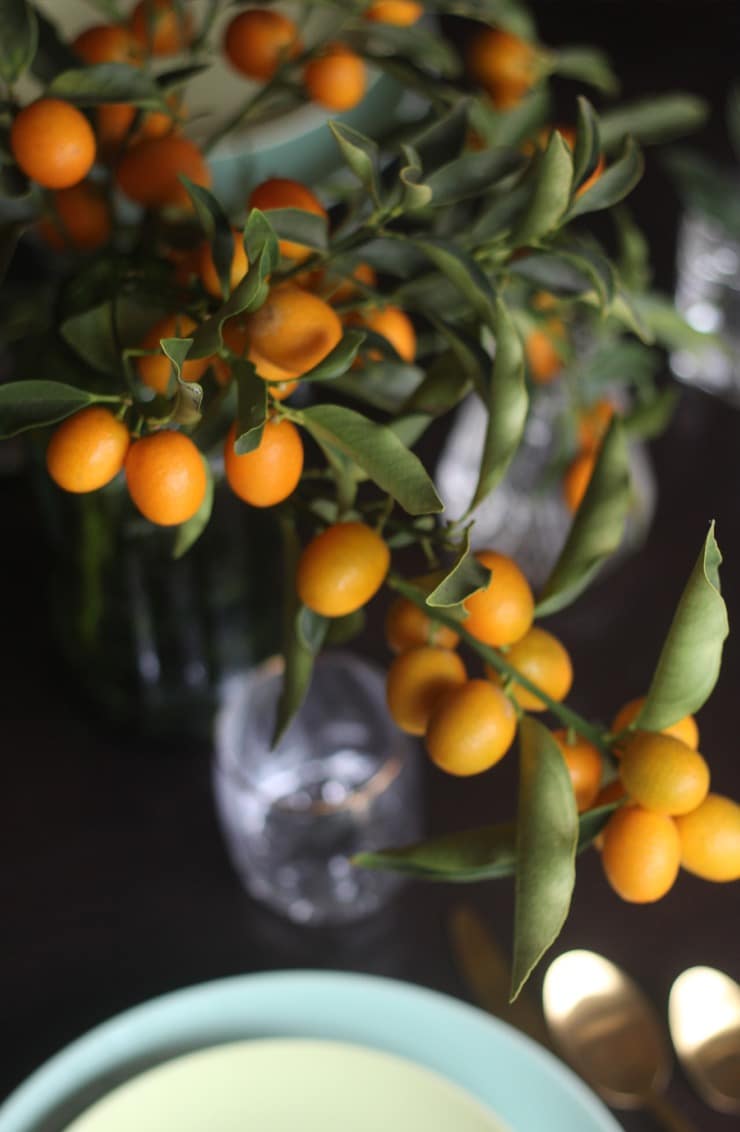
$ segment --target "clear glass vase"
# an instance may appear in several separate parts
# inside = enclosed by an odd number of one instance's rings
[[[217,722],[213,782],[216,805],[229,855],[248,893],[294,922],[316,925],[344,923],[371,915],[398,889],[398,874],[355,868],[351,859],[359,852],[412,842],[420,838],[420,775],[416,749],[391,721],[385,702],[385,675],[378,667],[347,651],[329,651],[318,658],[306,700],[274,750],[271,744],[282,680],[282,661],[274,659],[228,685]]]
[[[163,739],[209,739],[223,681],[235,671],[247,669],[274,652],[279,642],[279,588],[274,567],[279,558],[279,534],[270,515],[248,508],[231,493],[216,466],[213,514],[201,537],[182,558],[173,559],[174,531],[154,526],[133,510],[122,477],[98,492],[78,497],[58,490],[39,468],[39,496],[51,548],[51,608],[58,647],[80,688],[107,723]]]

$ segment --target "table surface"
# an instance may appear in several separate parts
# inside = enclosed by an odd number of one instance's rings
[[[410,884],[382,916],[338,932],[296,928],[274,918],[246,898],[226,859],[211,803],[208,749],[159,750],[149,743],[117,738],[92,721],[65,676],[51,642],[43,596],[49,571],[31,490],[22,476],[0,478],[5,594],[0,688],[5,774],[0,798],[2,926],[0,996],[5,1044],[0,1066],[0,1098],[57,1049],[97,1023],[137,1002],[176,988],[225,975],[282,968],[328,968],[388,975],[467,997],[452,960],[447,937],[448,912],[461,897],[472,901],[508,946],[514,893],[508,881],[467,888]],[[726,559],[721,578],[732,625],[740,603],[740,414],[694,391],[685,393],[670,431],[651,447],[659,488],[658,511],[645,546],[552,623],[572,651],[576,675],[573,706],[607,720],[619,704],[646,687],[673,609],[712,518]],[[672,893],[657,905],[640,908],[620,903],[604,882],[595,852],[580,857],[574,907],[552,954],[577,946],[605,952],[636,977],[662,1012],[672,980],[687,965],[716,965],[740,980],[738,886],[710,885],[683,874]],[[706,92],[717,108],[736,61],[713,47],[739,26],[731,4],[714,0],[703,5],[701,27],[695,25],[696,4],[642,3],[643,36],[634,36],[629,2],[570,3],[565,27],[561,5],[538,4],[545,41],[598,41],[613,52],[628,93],[679,85]],[[514,759],[472,785],[426,769],[428,829],[441,832],[505,818],[514,802]],[[740,760],[737,753],[737,688],[740,683],[740,639],[730,636],[718,688],[699,716],[703,750],[711,764],[714,789],[740,798]],[[637,209],[655,241],[659,281],[670,287],[677,208],[661,170],[650,169]],[[737,1122],[703,1107],[677,1070],[669,1094],[703,1132],[728,1132]],[[656,1127],[643,1113],[628,1113],[620,1119],[633,1132]],[[655,65],[655,44],[670,15],[670,32]],[[721,127],[715,123],[706,135],[721,152]],[[367,641],[371,653],[378,648],[378,630]]]

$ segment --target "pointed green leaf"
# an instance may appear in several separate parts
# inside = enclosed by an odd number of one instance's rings
[[[600,117],[600,128],[602,144],[607,153],[613,151],[629,136],[641,143],[647,145],[673,140],[699,128],[707,118],[709,108],[705,100],[690,94],[674,93],[662,95],[655,95],[605,111]]]
[[[391,429],[372,422],[357,412],[339,406],[326,404],[304,409],[300,421],[319,443],[329,444],[354,462],[384,491],[390,495],[410,514],[415,515],[440,512],[443,508],[433,483],[418,457],[401,442]]]
[[[295,208],[266,209],[265,214],[277,235],[282,239],[289,240],[315,250],[325,251],[328,245],[328,226],[327,217]]]
[[[496,307],[495,333],[496,341],[496,353],[488,396],[488,420],[478,481],[470,506],[471,510],[485,499],[504,475],[520,443],[526,422],[528,399],[524,377],[524,358],[521,340],[504,304],[499,301]]]
[[[168,358],[172,364],[173,369],[176,378],[181,378],[183,365],[193,344],[193,339],[190,337],[184,338],[173,337],[169,338],[160,339],[160,347],[162,351]]]
[[[719,567],[722,557],[714,535],[714,523],[712,523],[701,552],[685,587],[663,646],[645,703],[636,721],[637,725],[650,730],[659,730],[698,710],[710,696],[719,675],[723,645],[729,631],[726,607],[720,591]]]
[[[197,215],[206,236],[211,245],[213,263],[220,283],[222,298],[227,299],[231,290],[231,268],[234,256],[234,235],[230,222],[219,202],[209,190],[192,182],[185,175],[180,175],[180,179],[192,201]]]
[[[213,507],[214,491],[214,481],[210,465],[206,458],[201,454],[207,478],[206,494],[197,512],[188,520],[177,528],[172,554],[174,559],[182,558],[198,539],[209,522]]]
[[[567,765],[553,736],[541,723],[525,715],[520,725],[520,778],[516,841],[516,887],[511,999],[515,999],[539,961],[560,933],[567,917],[575,881],[575,863],[579,826],[575,797]]]
[[[55,381],[36,380],[32,381],[15,381],[0,385],[0,438],[5,439],[30,429],[59,422],[83,408],[95,403],[98,399],[94,393]]]
[[[312,369],[301,375],[301,381],[321,381],[334,380],[347,372],[351,367],[366,336],[365,331],[355,330],[347,330],[341,340],[330,352],[327,356]]]
[[[598,118],[590,102],[583,97],[579,97],[574,160],[573,187],[577,188],[590,177],[597,167],[601,153],[601,148]]]
[[[234,448],[237,455],[244,455],[257,449],[260,445],[267,416],[268,401],[267,390],[267,383],[259,377],[253,364],[245,360],[234,360],[232,364],[232,371],[237,389],[237,407],[236,432]]]
[[[460,56],[443,37],[428,30],[420,24],[406,27],[389,23],[375,22],[368,26],[367,37],[375,53],[376,46],[396,57],[415,63],[426,70],[438,72],[440,76],[447,78],[457,77],[461,70]]]
[[[481,319],[488,324],[492,322],[495,297],[491,282],[471,255],[463,249],[449,242],[432,238],[418,239],[414,238],[412,242],[454,285],[468,301],[472,308]]]
[[[61,324],[60,333],[65,342],[89,365],[105,374],[114,375],[120,372],[121,364],[114,328],[112,303],[106,302],[67,319]]]
[[[38,36],[38,29],[34,9],[24,0],[0,0],[0,77],[7,83],[13,84],[32,62],[36,51]]]
[[[613,163],[609,165],[594,184],[573,202],[567,216],[568,220],[584,214],[609,208],[621,201],[631,192],[641,178],[644,170],[644,161],[641,153],[632,139],[628,138],[625,144],[623,155]]]
[[[547,147],[533,162],[526,178],[527,185],[531,185],[531,198],[513,234],[512,241],[513,245],[523,245],[535,242],[559,226],[569,205],[573,175],[573,159],[569,148],[557,130],[552,133]]]
[[[437,358],[427,372],[425,377],[403,405],[404,412],[418,412],[435,416],[442,415],[457,405],[470,391],[472,383],[453,350],[448,350]]]
[[[431,204],[435,207],[446,206],[484,194],[500,181],[521,169],[527,159],[515,149],[499,147],[465,154],[441,167],[427,177],[427,183],[432,192]]]
[[[374,141],[343,123],[331,120],[328,124],[342,155],[344,161],[367,191],[375,203],[379,205],[378,178],[378,147]]]
[[[258,309],[266,300],[269,290],[267,279],[270,272],[270,256],[269,243],[265,243],[254,260],[250,260],[247,274],[232,292],[228,300],[208,319],[201,323],[193,335],[193,345],[189,357],[194,358],[209,357],[219,352],[222,346],[222,328],[225,321],[229,318],[244,312]]]
[[[631,440],[638,439],[643,440],[652,439],[662,434],[670,423],[680,398],[678,390],[673,387],[666,387],[648,400],[641,403],[637,403],[623,419],[623,426],[626,434]]]
[[[509,269],[511,273],[527,279],[538,287],[564,297],[583,295],[592,289],[596,292],[600,305],[608,305],[614,297],[616,282],[614,269],[609,260],[595,249],[584,246],[574,250],[555,248],[528,255],[511,264]]]
[[[431,125],[425,125],[420,132],[413,135],[411,140],[418,154],[423,167],[428,175],[458,156],[465,145],[468,128],[468,118],[470,103],[468,99],[462,98],[456,101],[452,109],[441,115],[433,118]]]
[[[264,260],[266,275],[270,275],[277,267],[280,259],[279,245],[276,233],[265,213],[253,207],[249,212],[244,229],[243,240],[249,263],[256,262],[259,258]]]
[[[401,191],[400,207],[405,211],[413,211],[426,207],[432,199],[432,191],[429,185],[423,182],[423,173],[420,158],[412,146],[405,144],[402,149],[406,162],[399,170],[399,183]]]
[[[606,434],[584,497],[579,507],[564,547],[543,590],[537,606],[537,616],[544,616],[558,611],[572,602],[586,587],[602,564],[620,546],[630,504],[630,479],[628,455],[621,424],[615,416]]]
[[[48,96],[63,99],[80,106],[95,106],[108,103],[126,102],[141,109],[158,111],[169,113],[169,107],[162,92],[152,77],[140,68],[129,64],[112,62],[85,66],[63,72],[54,78],[47,91]]]
[[[551,72],[570,79],[585,83],[606,94],[616,94],[619,90],[619,81],[613,71],[608,58],[602,51],[589,47],[574,46],[557,49],[550,67]]]
[[[466,529],[456,558],[449,572],[429,594],[425,602],[432,608],[450,608],[461,607],[463,602],[475,593],[487,587],[491,578],[491,570],[481,564],[472,554],[470,548],[470,538],[471,524]]]

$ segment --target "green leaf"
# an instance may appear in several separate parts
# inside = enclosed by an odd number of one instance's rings
[[[490,24],[495,27],[500,27],[524,39],[535,40],[536,30],[532,15],[519,0],[444,0],[434,6],[447,13]]]
[[[647,440],[660,436],[668,426],[674,413],[680,397],[678,390],[673,387],[666,387],[657,394],[646,401],[636,404],[622,421],[625,432],[630,440]]]
[[[696,330],[677,309],[672,300],[656,292],[647,292],[633,296],[633,303],[638,315],[652,334],[657,343],[669,350],[703,350],[709,345],[721,348],[722,342],[720,335]]]
[[[514,875],[516,868],[516,827],[512,822],[467,830],[437,837],[402,847],[358,854],[353,860],[354,865],[376,869],[386,869],[426,880],[447,883],[475,883]],[[578,851],[590,845],[606,823],[617,805],[611,804],[582,814],[579,819]]]
[[[478,481],[469,509],[473,509],[489,494],[504,475],[520,443],[526,422],[528,399],[524,376],[524,358],[521,340],[504,304],[499,301],[496,307],[495,331],[496,349],[492,378],[488,394],[488,420]]]
[[[303,607],[298,600],[295,582],[297,564],[302,548],[293,524],[288,520],[282,520],[281,525],[283,541],[284,583],[285,591],[282,653],[285,663],[282,689],[278,704],[272,743],[273,748],[278,744],[304,700],[310,684],[316,654],[319,650],[329,625],[328,619],[322,618]]]
[[[101,63],[73,69],[57,75],[48,88],[47,94],[81,106],[95,106],[108,103],[127,102],[141,109],[169,112],[169,108],[162,92],[154,80],[141,68],[124,63]]]
[[[417,443],[428,427],[432,418],[424,413],[409,413],[408,415],[398,416],[393,420],[387,426],[406,447],[411,447]]]
[[[631,192],[641,178],[644,170],[644,161],[641,153],[632,139],[627,138],[623,154],[617,161],[608,166],[598,179],[590,188],[575,199],[568,212],[566,219],[570,220],[581,215],[609,208],[621,201]]]
[[[614,295],[616,279],[613,267],[608,259],[593,248],[580,246],[575,250],[555,248],[522,257],[509,266],[510,273],[527,279],[538,287],[560,296],[571,297],[584,294],[594,289],[602,306],[610,303]]]
[[[27,68],[32,61],[36,52],[38,37],[38,28],[34,9],[24,0],[0,0],[0,77],[7,83],[13,84]]]
[[[491,570],[481,564],[472,554],[470,548],[470,538],[471,524],[465,530],[462,542],[453,565],[446,575],[427,597],[426,604],[433,608],[449,608],[460,607],[464,601],[475,593],[487,587],[491,578]]]
[[[451,158],[457,157],[466,143],[470,105],[469,99],[462,98],[457,100],[452,108],[441,116],[433,118],[431,125],[425,125],[420,132],[413,135],[411,140],[427,175],[433,175],[436,170],[450,162]]]
[[[5,439],[30,429],[59,422],[83,408],[95,403],[98,399],[94,393],[55,381],[36,380],[32,381],[16,381],[0,385],[0,438]]]
[[[520,779],[516,842],[516,885],[511,1000],[516,998],[536,965],[558,936],[567,917],[575,881],[575,862],[579,825],[574,792],[566,763],[553,736],[541,723],[525,715],[520,724]]]
[[[619,246],[617,269],[624,285],[629,291],[644,292],[649,285],[651,277],[649,246],[644,234],[635,222],[630,210],[625,206],[619,206],[610,213],[616,229]]]
[[[460,57],[446,39],[431,32],[419,24],[407,27],[399,26],[388,23],[375,22],[368,26],[367,38],[372,46],[372,54],[375,55],[376,45],[398,57],[415,63],[426,70],[438,72],[440,76],[447,78],[457,77],[461,70]]]
[[[234,448],[237,455],[244,455],[257,449],[260,445],[267,416],[268,402],[267,383],[258,375],[253,363],[243,360],[234,360],[232,364],[232,371],[237,389],[237,407],[236,432]]]
[[[113,303],[106,302],[65,320],[61,325],[60,332],[63,339],[82,359],[94,368],[105,374],[114,375],[121,372],[121,360],[114,330]]]
[[[536,611],[538,616],[545,616],[558,611],[572,602],[587,586],[601,565],[620,546],[630,504],[630,480],[628,455],[621,424],[615,416],[610,424],[601,447],[586,493],[579,507],[564,547],[542,592]]]
[[[468,301],[475,312],[484,322],[490,325],[493,317],[493,308],[495,298],[493,288],[488,278],[470,254],[452,243],[432,238],[419,239],[412,238],[413,243],[455,286]]]
[[[615,95],[619,90],[619,81],[612,69],[608,58],[602,51],[589,47],[572,46],[558,49],[550,63],[549,71],[564,77],[585,83],[606,94]]]
[[[380,203],[378,184],[378,147],[374,141],[343,123],[331,120],[328,125],[340,150],[343,160],[367,191],[376,204]]]
[[[328,226],[326,217],[321,215],[294,208],[267,209],[265,214],[277,235],[282,239],[288,240],[316,250],[325,251],[328,245]]]
[[[365,331],[355,330],[347,330],[340,341],[321,362],[312,369],[301,375],[301,381],[319,381],[334,380],[347,372],[351,367],[366,336]]]
[[[324,642],[327,647],[338,647],[346,644],[356,638],[364,629],[366,621],[366,615],[362,608],[352,613],[336,618],[330,619]]]
[[[250,264],[262,258],[264,262],[266,274],[271,274],[279,264],[280,255],[278,240],[275,231],[265,213],[253,207],[249,212],[244,229],[243,237],[245,250]]]
[[[434,207],[445,206],[475,197],[487,192],[500,181],[521,169],[526,161],[521,152],[508,148],[490,148],[479,152],[467,153],[443,166],[427,177],[427,183],[432,192],[432,203]]]
[[[577,188],[590,177],[597,167],[601,153],[600,135],[598,118],[591,104],[584,97],[579,97],[576,137],[573,159],[574,166],[573,179],[573,187]]]
[[[214,483],[210,465],[205,457],[201,454],[207,478],[206,494],[197,512],[188,520],[177,528],[172,554],[174,559],[179,559],[191,548],[198,539],[209,522],[212,511],[214,495]]]
[[[570,149],[557,131],[553,131],[546,149],[537,156],[527,174],[526,181],[531,187],[531,198],[514,232],[511,243],[518,245],[533,243],[549,233],[560,224],[569,204],[573,177],[573,160]]]
[[[719,567],[722,557],[714,535],[714,523],[712,523],[699,556],[680,599],[661,652],[645,703],[635,722],[637,726],[652,730],[660,730],[697,711],[708,699],[716,683],[720,669],[723,645],[729,631],[726,607],[720,591]]]
[[[400,207],[405,211],[413,211],[424,208],[429,204],[432,198],[432,191],[428,184],[423,182],[423,173],[420,158],[412,146],[406,144],[401,147],[407,163],[399,169],[398,180],[400,191]]]
[[[436,359],[419,385],[403,404],[403,412],[417,412],[435,416],[443,415],[460,402],[470,391],[472,383],[470,378],[460,364],[454,350],[447,350]]]
[[[51,83],[54,78],[62,72],[79,66],[79,60],[60,34],[55,24],[36,8],[35,15],[38,31],[38,45],[31,64],[31,72],[45,86]]]
[[[434,485],[417,456],[410,451],[389,428],[374,423],[355,411],[334,405],[319,405],[301,411],[301,423],[321,445],[327,444],[351,459],[384,491],[395,499],[409,514],[416,515],[440,512],[443,506],[435,490]]]
[[[201,323],[193,335],[193,345],[189,357],[194,358],[209,357],[219,352],[222,346],[222,328],[225,321],[229,318],[244,312],[258,309],[266,300],[269,290],[267,279],[270,273],[270,245],[268,241],[262,247],[255,259],[250,259],[248,273],[233,290],[228,300],[208,319]]]
[[[172,364],[174,374],[176,379],[181,379],[183,365],[193,344],[193,338],[185,338],[171,337],[169,338],[160,339],[160,347],[162,351],[168,358]]]
[[[229,220],[217,199],[206,188],[195,184],[188,178],[181,174],[179,178],[191,199],[204,232],[211,245],[213,262],[221,288],[222,298],[228,298],[231,288],[231,268],[234,255],[234,234]]]
[[[646,145],[666,142],[678,138],[699,128],[707,119],[709,107],[705,100],[691,94],[675,93],[655,95],[626,104],[605,112],[600,117],[600,128],[602,144],[607,153],[614,150],[629,136]]]

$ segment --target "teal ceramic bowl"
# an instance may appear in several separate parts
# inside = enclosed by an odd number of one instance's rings
[[[549,1053],[508,1026],[457,1000],[405,983],[373,977],[323,972],[283,972],[230,978],[173,993],[133,1009],[89,1032],[41,1067],[0,1107],[0,1132],[59,1132],[84,1110],[122,1082],[149,1068],[188,1051],[248,1038],[289,1037],[348,1042],[407,1058],[447,1078],[480,1100],[514,1132],[619,1132],[619,1126],[609,1112],[575,1075]]]

